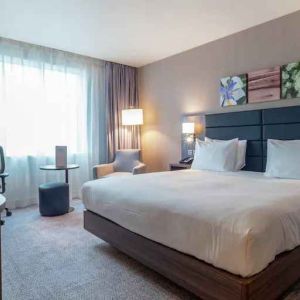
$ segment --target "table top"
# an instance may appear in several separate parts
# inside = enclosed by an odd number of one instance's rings
[[[49,165],[41,166],[40,169],[43,170],[66,170],[79,168],[79,165],[77,164],[68,164],[67,166],[63,166]]]
[[[6,202],[6,198],[2,195],[0,193],[0,212],[2,212],[4,210]]]

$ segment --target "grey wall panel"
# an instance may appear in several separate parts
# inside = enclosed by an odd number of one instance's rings
[[[267,155],[267,141],[263,141],[263,156],[266,157]]]
[[[215,139],[226,140],[236,138],[247,140],[246,165],[244,170],[262,172],[263,170],[263,156],[262,133],[262,110],[255,110],[253,111],[227,113],[206,115],[206,136]]]
[[[246,160],[246,165],[244,169],[242,170],[258,172],[262,172],[263,170],[263,158],[261,157],[247,157]]]
[[[281,124],[267,125],[263,126],[263,138],[264,140],[271,139],[292,140],[290,139],[300,139],[300,123],[295,123],[297,124]]]
[[[255,111],[237,112],[228,113],[216,114],[210,114],[206,115],[206,127],[235,126],[239,126],[254,125],[261,124],[262,115],[261,110],[253,110]]]
[[[262,112],[263,125],[272,124],[281,124],[296,123],[300,123],[300,106],[293,106],[291,107],[287,107],[271,109],[264,109]]]
[[[247,150],[246,155],[249,156],[262,156],[263,154],[263,149],[261,141],[247,141]]]
[[[206,128],[206,136],[215,139],[219,139],[224,140],[236,138],[250,140],[259,140],[262,138],[261,131],[261,126],[256,125],[254,126],[249,126],[227,127],[216,127]]]
[[[274,109],[255,110],[255,111],[208,115],[206,121],[206,135],[211,138],[225,140],[234,138],[245,139],[247,140],[247,144],[246,165],[244,170],[263,172],[265,171],[267,156],[267,139],[279,139],[283,140],[300,139],[300,106],[293,106],[293,107]],[[256,125],[250,125],[252,123]]]
[[[267,159],[266,157],[263,157],[263,173],[266,169],[266,165]]]

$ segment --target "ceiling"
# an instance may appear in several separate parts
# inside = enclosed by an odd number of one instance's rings
[[[139,67],[245,29],[290,13],[300,9],[300,0],[170,0],[25,0],[0,0],[0,36],[77,53],[102,59]]]

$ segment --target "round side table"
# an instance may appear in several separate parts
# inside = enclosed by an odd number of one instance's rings
[[[41,166],[40,168],[41,170],[56,171],[64,170],[65,172],[65,183],[69,183],[69,176],[68,174],[69,170],[74,169],[80,168],[78,164],[69,164],[66,166],[61,167],[59,166],[53,165],[49,165]]]
[[[80,168],[78,164],[69,164],[65,166],[63,166],[49,165],[42,166],[41,165],[40,170],[53,171],[65,171],[65,183],[69,184],[69,170]],[[69,208],[69,212],[71,212],[75,209],[72,207],[71,207]]]

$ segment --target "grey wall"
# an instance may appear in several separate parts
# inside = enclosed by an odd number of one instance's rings
[[[250,104],[229,109],[219,107],[219,98],[218,91],[220,78],[227,75],[233,75],[247,72],[300,60],[300,11],[292,14],[252,28],[165,59],[143,67],[139,69],[139,88],[141,105],[144,110],[145,123],[142,127],[142,142],[143,158],[150,171],[167,170],[169,162],[176,162],[180,157],[181,128],[180,117],[184,113],[228,111],[292,105],[300,104],[300,99],[278,101],[259,104]]]

